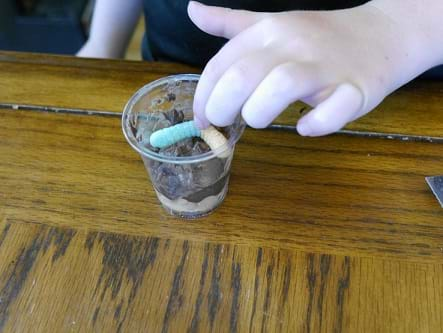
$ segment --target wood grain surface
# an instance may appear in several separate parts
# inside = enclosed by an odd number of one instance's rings
[[[211,332],[332,332],[439,332],[443,324],[441,305],[443,301],[443,265],[389,261],[376,258],[360,258],[236,245],[163,239],[61,229],[33,223],[11,223],[1,222],[0,265],[2,279],[0,283],[0,328],[7,332]]]
[[[0,103],[11,105],[34,105],[59,109],[68,109],[95,110],[113,112],[121,112],[129,97],[138,89],[148,82],[166,75],[178,73],[198,73],[198,69],[176,64],[152,63],[146,62],[86,59],[48,55],[33,55],[0,51]],[[443,89],[441,81],[417,80],[389,96],[375,111],[348,126],[347,130],[362,132],[426,136],[443,138],[443,112],[441,112]],[[305,106],[299,103],[293,105],[276,120],[275,124],[294,125],[300,116],[300,111],[307,110]]]
[[[236,331],[379,331],[431,331],[442,326],[441,310],[443,287],[443,228],[440,209],[424,182],[424,175],[438,172],[441,148],[439,144],[395,141],[338,136],[315,140],[301,139],[292,133],[248,130],[237,147],[229,196],[217,212],[205,219],[190,222],[169,217],[159,205],[140,159],[125,142],[121,134],[119,117],[84,116],[28,111],[2,110],[0,114],[0,155],[6,157],[0,161],[1,194],[0,213],[3,217],[0,257],[5,258],[0,271],[3,277],[0,295],[6,301],[0,311],[7,331],[37,329],[33,321],[20,320],[21,313],[29,313],[30,318],[46,318],[47,322],[38,321],[41,333],[48,329],[81,331],[104,330],[142,331],[146,324],[153,331]],[[409,321],[401,316],[410,312]],[[37,288],[33,280],[42,281]]]
[[[384,124],[361,121],[355,133],[312,139],[301,138],[291,131],[274,129],[261,131],[247,129],[236,148],[229,193],[223,205],[212,215],[195,221],[180,220],[167,215],[159,205],[141,160],[125,141],[121,131],[119,109],[137,86],[168,73],[192,70],[178,65],[76,59],[67,57],[38,56],[0,52],[0,188],[0,331],[11,332],[443,332],[443,212],[424,181],[425,176],[443,173],[442,145],[438,110],[443,100],[443,83],[432,82],[429,89],[421,82],[415,83],[386,100],[394,109]],[[404,107],[405,116],[417,120],[424,104],[436,126],[427,128],[421,123],[400,126],[392,115]],[[370,138],[367,134],[375,131],[398,134],[401,140]],[[289,125],[292,120],[284,115],[282,122]],[[438,139],[428,143],[429,134]]]
[[[419,261],[441,262],[443,241],[442,211],[426,184],[423,177],[441,172],[442,158],[440,144],[357,138],[342,136],[314,139],[305,139],[286,132],[247,130],[236,148],[229,194],[224,204],[217,212],[206,219],[193,222],[178,220],[167,215],[159,205],[146,171],[140,158],[125,141],[121,131],[120,118],[3,110],[0,114],[0,155],[9,157],[0,162],[0,178],[4,186],[2,207],[13,221],[35,221],[44,220],[51,225],[63,227],[89,228],[117,233],[209,241],[238,242],[254,245],[342,254],[355,254],[402,257]]]

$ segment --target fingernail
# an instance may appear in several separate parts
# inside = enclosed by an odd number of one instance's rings
[[[311,135],[312,131],[312,129],[310,127],[307,123],[308,122],[299,122],[297,125],[297,129],[298,133],[302,136],[307,136]]]
[[[196,127],[200,129],[202,128],[202,123],[200,119],[195,116],[194,117],[194,122]]]
[[[195,1],[189,1],[188,7],[191,6],[197,6],[201,5],[199,2]]]
[[[188,12],[189,15],[189,11],[193,9],[191,8],[196,6],[196,5],[195,1],[189,1],[187,8]]]
[[[206,122],[203,121],[199,118],[195,116],[194,117],[194,122],[196,127],[200,129],[205,129],[207,127]]]

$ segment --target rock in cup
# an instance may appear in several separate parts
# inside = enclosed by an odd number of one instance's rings
[[[162,205],[168,213],[184,218],[197,218],[207,215],[216,209],[223,201],[227,193],[231,164],[233,158],[235,145],[244,131],[245,124],[239,115],[231,126],[216,129],[227,138],[226,144],[213,150],[199,137],[190,137],[163,148],[156,148],[150,144],[150,137],[155,132],[193,119],[192,105],[195,89],[200,76],[193,74],[182,74],[162,78],[144,86],[133,95],[125,106],[122,118],[122,126],[125,137],[131,146],[139,153],[150,176],[151,181],[158,198]]]

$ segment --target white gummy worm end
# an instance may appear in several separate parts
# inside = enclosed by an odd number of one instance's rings
[[[202,139],[206,142],[211,149],[211,150],[215,151],[219,148],[225,145],[228,147],[228,142],[224,135],[212,126],[209,126],[208,128],[201,130],[201,134],[200,135]],[[218,157],[222,158],[226,158],[230,156],[231,152],[231,148],[227,148],[227,149],[219,153],[218,152]]]

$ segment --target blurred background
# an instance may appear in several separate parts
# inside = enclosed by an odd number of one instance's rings
[[[78,51],[87,39],[95,1],[91,0],[0,0],[0,50],[4,50],[72,55]],[[142,18],[136,30],[126,53],[125,59],[137,60],[141,59],[140,45],[144,30]]]

